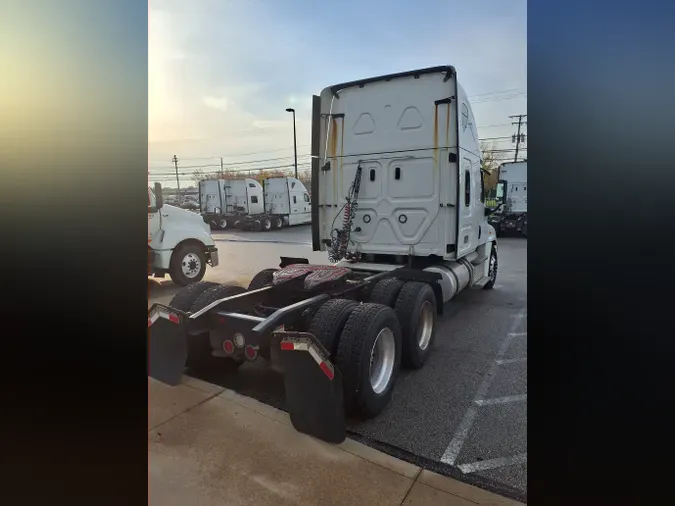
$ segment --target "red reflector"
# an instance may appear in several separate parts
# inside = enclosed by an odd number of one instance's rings
[[[233,353],[234,349],[234,345],[232,341],[226,340],[225,340],[223,344],[223,348],[226,353],[229,354]]]
[[[288,342],[282,341],[281,344],[281,349],[284,350],[294,350],[294,345],[292,342]]]
[[[256,358],[257,354],[256,350],[252,347],[251,346],[247,346],[245,351],[247,358],[251,359],[251,360]]]
[[[148,319],[148,326],[149,328],[152,324],[152,321],[149,317]]]
[[[221,324],[225,324],[225,318],[221,317],[218,319],[218,323]]]
[[[178,316],[173,314],[169,314],[169,321],[173,323],[178,324],[179,322],[179,318]]]
[[[334,372],[329,368],[325,362],[323,362],[319,365],[321,369],[327,377],[331,380],[334,378]]]

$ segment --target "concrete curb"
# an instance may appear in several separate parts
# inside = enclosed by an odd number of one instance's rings
[[[497,506],[511,506],[524,505],[519,502],[439,474],[427,470],[367,446],[349,438],[339,445],[320,442],[328,447],[337,448],[404,477],[415,480],[413,484],[419,483],[465,500],[475,504]],[[292,427],[289,415],[285,412],[248,397],[243,396],[231,390],[192,377],[184,376],[182,384],[210,395],[209,399],[215,397],[231,402],[255,412],[265,417],[287,426]]]

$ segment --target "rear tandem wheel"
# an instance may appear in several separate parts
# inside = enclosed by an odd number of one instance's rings
[[[342,373],[345,409],[348,415],[369,418],[378,415],[389,403],[399,370],[401,355],[401,331],[398,319],[393,309],[379,304],[366,303],[356,306],[349,316],[340,337],[334,359],[334,363]]]
[[[395,311],[401,326],[402,336],[402,364],[406,367],[420,369],[430,354],[436,336],[437,304],[434,292],[430,285],[420,282],[406,282],[401,290],[395,303]]]

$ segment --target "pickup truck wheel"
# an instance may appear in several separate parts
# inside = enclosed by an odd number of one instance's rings
[[[393,278],[389,278],[380,281],[376,284],[371,293],[369,298],[369,302],[374,303],[381,304],[389,307],[394,308],[398,296],[405,283],[403,281]]]
[[[283,219],[279,217],[276,217],[272,219],[272,227],[275,229],[279,229],[283,227]]]
[[[495,284],[498,271],[498,257],[497,246],[494,242],[492,245],[490,257],[489,262],[489,269],[488,273],[489,281],[482,287],[485,289],[492,289]]]
[[[335,365],[342,372],[345,408],[348,415],[368,418],[378,415],[390,401],[393,389],[399,370],[401,354],[401,330],[394,309],[378,304],[366,303],[357,306],[351,313],[340,336],[334,360]]]
[[[260,289],[273,283],[273,274],[279,270],[272,268],[270,269],[265,269],[256,274],[251,280],[248,287],[248,291]]]
[[[268,218],[263,218],[261,221],[261,227],[263,231],[268,231],[272,229],[272,221]]]
[[[432,288],[428,284],[420,282],[407,282],[402,288],[395,305],[395,311],[401,326],[403,344],[402,363],[405,367],[414,368],[421,368],[430,354],[436,335],[436,317],[437,311],[435,294]]]
[[[358,303],[351,300],[343,299],[332,299],[322,305],[313,317],[309,327],[308,332],[315,336],[332,356],[336,353],[340,336],[349,317],[356,307],[358,307]]]
[[[180,246],[174,250],[171,258],[169,272],[171,278],[174,283],[180,286],[184,286],[201,281],[205,274],[206,268],[206,258],[203,246],[192,243],[188,243]]]
[[[244,361],[231,358],[214,357],[212,354],[213,349],[211,345],[209,332],[197,335],[188,335],[188,355],[186,365],[189,368],[197,370],[210,370],[229,371],[237,369]],[[216,284],[213,286],[209,287],[200,294],[190,308],[190,312],[194,313],[201,310],[219,299],[245,292],[243,287],[236,286],[220,285]]]

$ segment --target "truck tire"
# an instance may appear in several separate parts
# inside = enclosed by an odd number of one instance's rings
[[[264,229],[260,220],[255,220],[251,225],[251,230],[256,231],[254,232],[259,232]]]
[[[211,217],[208,221],[209,225],[211,230],[219,230],[220,228],[217,220],[213,217]]]
[[[436,336],[437,302],[433,289],[428,284],[420,282],[407,282],[402,288],[395,305],[395,311],[401,326],[402,336],[402,365],[409,368],[421,368],[430,354]]]
[[[368,418],[378,415],[390,401],[394,385],[399,371],[401,354],[401,330],[394,309],[378,304],[366,303],[358,306],[352,311],[341,334],[333,362],[342,373],[345,409],[348,415],[357,417]]]
[[[320,307],[312,319],[308,331],[315,336],[332,356],[336,353],[340,336],[350,315],[359,304],[351,300],[343,299],[331,299]]]
[[[217,283],[205,281],[199,281],[201,282],[194,283],[180,289],[174,296],[170,302],[169,306],[184,312],[188,312],[199,296],[207,289],[217,285]]]
[[[186,286],[189,284],[198,282],[202,280],[206,271],[206,258],[204,248],[201,244],[190,242],[179,246],[175,249],[171,257],[169,272],[171,278],[174,283],[180,286]]]
[[[369,302],[383,305],[394,308],[396,303],[397,298],[401,290],[405,283],[403,281],[393,278],[389,278],[380,281],[376,284],[371,293],[369,298]]]
[[[284,223],[282,218],[280,217],[273,217],[272,220],[272,228],[274,229],[278,229],[283,228]]]
[[[218,370],[227,372],[237,369],[243,362],[230,358],[213,357],[209,333],[207,333],[196,335],[188,335],[188,355],[186,366],[196,370]],[[197,298],[190,308],[190,312],[194,313],[201,310],[217,300],[244,292],[244,288],[237,286],[220,285],[216,284],[203,291]]]
[[[225,217],[219,217],[218,221],[218,225],[219,229],[224,230],[230,228],[230,224],[227,218]]]
[[[256,274],[251,280],[248,286],[248,291],[256,290],[268,285],[272,284],[273,278],[273,274],[279,270],[272,268],[270,269],[265,269]]]
[[[270,218],[263,218],[260,220],[262,231],[270,231],[272,228],[272,222]]]
[[[493,243],[490,256],[489,263],[489,270],[488,274],[489,280],[483,287],[483,289],[492,289],[495,284],[498,271],[498,259],[497,244]]]

